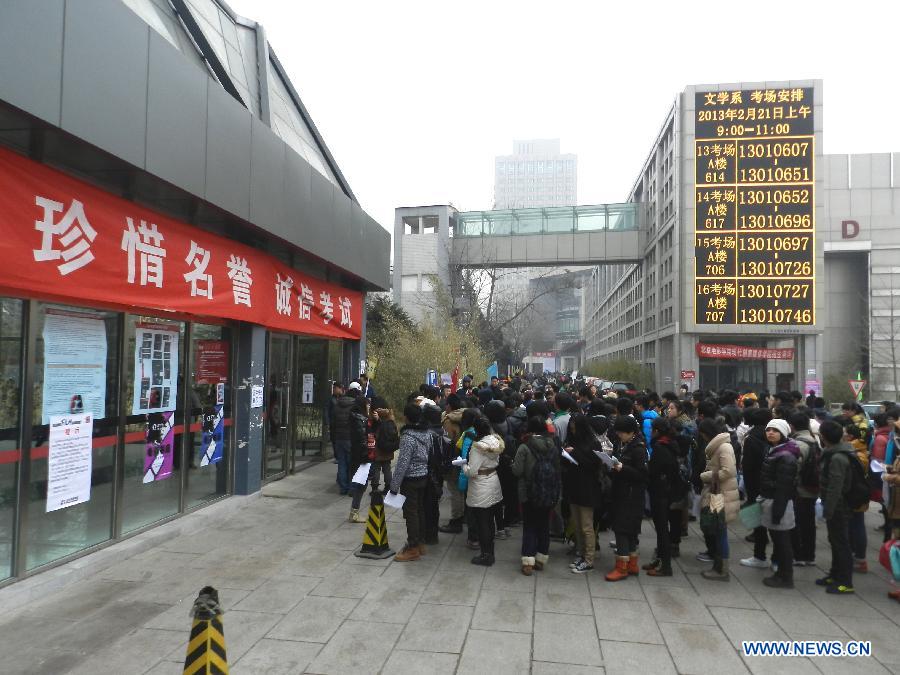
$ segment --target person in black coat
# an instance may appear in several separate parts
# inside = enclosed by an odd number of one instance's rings
[[[768,529],[773,542],[773,562],[777,563],[778,569],[773,575],[762,580],[765,585],[778,588],[793,588],[793,557],[791,532],[795,524],[795,519],[792,502],[796,494],[796,482],[800,450],[794,440],[789,437],[790,428],[787,422],[781,419],[772,419],[764,429],[771,449],[767,455],[760,472],[759,495],[762,499],[763,523]]]
[[[657,537],[656,557],[644,567],[649,576],[672,576],[671,559],[671,543],[674,536],[680,535],[681,523],[680,512],[676,522],[671,523],[672,530],[670,533],[670,503],[682,496],[678,494],[679,468],[677,457],[678,450],[673,427],[666,417],[657,417],[651,423],[652,451],[648,465],[648,487],[650,498],[651,512]]]
[[[746,423],[751,426],[743,441],[742,466],[746,504],[752,504],[756,502],[759,494],[760,471],[770,447],[766,439],[765,428],[772,418],[771,411],[767,408],[751,408],[745,412],[744,418]],[[750,558],[741,560],[741,565],[753,567],[767,568],[766,553],[768,538],[766,527],[761,525],[755,528],[748,539],[754,543],[754,555]]]
[[[576,545],[576,558],[571,568],[573,573],[579,574],[593,570],[596,541],[594,526],[594,510],[599,501],[599,484],[598,479],[601,461],[593,452],[600,448],[600,442],[592,427],[588,417],[579,412],[571,416],[567,433],[567,452],[577,464],[569,462],[563,475],[563,494],[569,505],[571,517],[573,521]]]
[[[642,432],[636,420],[631,416],[619,415],[615,420],[614,429],[620,441],[620,448],[616,454],[617,463],[613,466],[611,493],[613,516],[612,528],[615,534],[617,555],[616,568],[605,577],[609,581],[617,581],[639,573],[637,547],[643,514],[646,491],[648,480],[647,453]]]

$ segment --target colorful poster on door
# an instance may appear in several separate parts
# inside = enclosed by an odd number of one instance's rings
[[[229,342],[220,340],[197,340],[196,345],[196,360],[195,383],[199,385],[207,385],[227,382],[229,366]]]
[[[174,442],[173,412],[148,413],[143,483],[149,483],[169,478],[173,472],[175,443]]]
[[[139,324],[135,326],[135,353],[132,415],[174,411],[177,406],[179,371],[179,331],[177,327]]]
[[[217,405],[213,408],[204,410],[202,423],[203,431],[201,441],[201,458],[200,463],[201,467],[216,463],[222,460],[224,455],[224,414],[222,405]]]

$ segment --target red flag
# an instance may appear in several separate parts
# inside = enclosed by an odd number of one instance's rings
[[[458,390],[459,386],[459,365],[458,362],[452,373],[451,379],[452,381],[452,392],[454,393]]]

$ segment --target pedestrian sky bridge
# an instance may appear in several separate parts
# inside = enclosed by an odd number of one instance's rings
[[[451,239],[452,259],[456,265],[466,268],[537,266],[567,266],[571,265],[637,263],[642,258],[646,239],[646,207],[639,203],[621,203],[566,207],[460,212],[457,216]]]

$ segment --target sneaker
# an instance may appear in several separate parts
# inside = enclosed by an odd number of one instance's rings
[[[458,534],[462,532],[462,523],[458,522],[450,521],[445,525],[439,526],[438,530],[443,533],[450,534]]]
[[[751,533],[747,535],[744,537],[744,541],[751,544],[755,543],[755,533],[751,532]]]
[[[836,582],[833,577],[827,576],[815,580],[815,584],[819,586],[825,586],[829,587],[836,584]]]
[[[478,542],[476,541],[468,541],[467,540],[466,545],[470,550],[480,550],[480,546]]]
[[[699,553],[694,557],[698,561],[708,563],[713,562],[713,559],[706,550],[703,552]]]
[[[609,547],[613,549],[616,549],[616,542],[615,540],[611,540],[609,543]]]
[[[577,574],[582,574],[590,571],[594,569],[593,565],[587,563],[587,562],[583,560],[570,570],[571,572]]]
[[[470,562],[475,565],[491,567],[494,563],[494,558],[489,556],[483,555],[473,557]]]
[[[577,567],[583,562],[584,562],[584,558],[581,556],[577,556],[573,562],[569,564],[569,569],[573,569]]]
[[[806,567],[815,566],[815,561],[799,560],[794,560],[793,566],[798,567]]]
[[[366,519],[359,514],[359,509],[351,509],[349,518],[349,522],[354,523],[365,523]]]
[[[755,556],[739,560],[742,566],[754,568],[769,568],[769,563],[767,560],[756,558]]]
[[[848,586],[841,584],[834,584],[830,585],[826,588],[826,592],[830,594],[854,594],[854,589],[852,586]]]
[[[510,533],[508,529],[500,529],[495,534],[495,539],[502,540],[508,539],[510,537]]]
[[[859,573],[866,573],[870,570],[868,570],[867,560],[854,560],[854,572]]]

